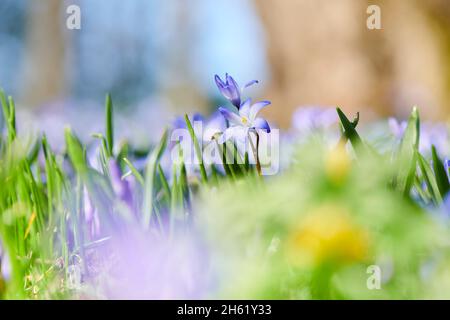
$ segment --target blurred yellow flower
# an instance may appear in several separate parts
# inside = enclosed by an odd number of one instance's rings
[[[360,261],[366,257],[368,248],[368,236],[365,231],[353,223],[347,211],[339,205],[332,205],[328,204],[320,207],[310,212],[304,221],[296,228],[292,232],[288,240],[288,257],[293,263],[303,265],[320,264],[325,262],[340,263],[346,263]]]
[[[327,175],[332,182],[336,184],[340,184],[344,181],[347,176],[351,166],[351,160],[349,156],[345,147],[345,142],[339,142],[333,149],[328,152],[325,159],[325,170]]]

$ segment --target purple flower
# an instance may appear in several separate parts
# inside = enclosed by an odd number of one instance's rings
[[[221,113],[216,111],[208,120],[208,121],[205,126],[203,132],[203,142],[206,143],[210,141],[211,141],[215,134],[224,132],[226,129],[226,122],[224,118]]]
[[[217,75],[215,75],[215,81],[218,88],[222,95],[234,105],[238,110],[241,106],[241,96],[242,90],[234,79],[234,78],[227,74],[225,76],[225,82]],[[256,80],[252,80],[243,87],[246,88],[259,82]]]
[[[420,136],[420,142],[419,151],[422,153],[429,154],[431,149],[431,145],[434,145],[440,154],[446,154],[450,151],[449,136],[450,138],[448,128],[445,124],[441,123],[425,123],[421,125]]]
[[[172,124],[172,128],[175,129],[186,129],[187,127],[185,120],[183,116],[179,116],[177,117],[176,117]],[[191,116],[189,116],[190,121],[193,122],[198,121],[202,121],[202,123],[205,119],[205,118],[202,114],[198,113],[195,113]]]
[[[132,194],[128,181],[122,179],[122,176],[120,168],[115,159],[109,159],[109,167],[111,182],[112,187],[117,197],[131,208],[133,207],[133,203]]]
[[[207,297],[210,287],[210,270],[208,254],[202,242],[192,236],[174,234],[171,240],[146,234],[139,229],[131,228],[125,232],[121,232],[112,235],[108,246],[99,248],[97,253],[103,260],[99,267],[98,276],[88,280],[96,295],[109,299],[199,299]]]
[[[403,136],[407,126],[407,122],[406,121],[402,121],[400,122],[396,119],[391,117],[391,118],[388,119],[389,128],[391,132],[397,139],[401,139]]]
[[[239,140],[243,140],[247,137],[249,130],[254,130],[259,129],[266,130],[269,134],[271,130],[268,123],[265,119],[256,117],[260,110],[266,106],[270,105],[271,101],[261,101],[256,103],[252,105],[251,99],[247,99],[241,106],[237,113],[232,112],[225,108],[221,107],[220,106],[219,110],[222,114],[230,123],[230,127],[226,129],[224,133],[219,140],[220,144],[224,142],[231,138],[235,138]]]
[[[419,151],[423,154],[429,155],[431,151],[431,145],[434,144],[439,153],[445,154],[450,151],[449,137],[449,133],[448,129],[446,125],[441,123],[423,123],[420,127],[420,132]],[[394,135],[396,139],[401,140],[404,134],[407,127],[407,121],[399,121],[394,118],[389,118],[388,122],[391,133]]]
[[[335,110],[330,108],[323,108],[317,107],[311,106],[313,107],[302,107],[297,109],[294,113],[292,119],[292,124],[294,128],[301,132],[309,132],[319,130],[326,129],[333,125],[337,123],[338,119],[337,115]]]
[[[87,223],[90,237],[93,239],[97,238],[100,234],[100,222],[98,213],[91,200],[86,187],[84,187],[84,200],[83,202],[84,206],[84,210],[85,222]]]
[[[167,178],[170,180],[173,175],[172,171],[173,167],[173,157],[179,154],[180,149],[183,150],[183,157],[185,157],[185,164],[188,176],[199,176],[200,173],[199,168],[195,161],[194,146],[190,135],[187,131],[187,126],[184,117],[177,117],[172,124],[172,133],[169,142],[168,147],[165,151],[160,160],[160,164],[163,171]],[[195,135],[199,143],[202,150],[208,146],[211,148],[215,148],[215,143],[211,147],[211,143],[216,134],[224,132],[226,128],[226,122],[221,113],[217,111],[207,118],[198,113],[188,116],[193,127]],[[180,129],[185,132],[176,133],[175,131]],[[204,153],[203,156],[206,157],[208,153]],[[187,150],[184,148],[190,148]]]

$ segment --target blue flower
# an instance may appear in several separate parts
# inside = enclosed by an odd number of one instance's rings
[[[225,82],[217,75],[215,75],[215,81],[218,88],[222,95],[234,105],[238,110],[241,106],[241,96],[242,90],[234,79],[234,78],[227,74],[225,76]],[[243,87],[246,88],[259,82],[256,80],[252,80]]]
[[[316,131],[324,131],[332,126],[338,122],[338,117],[336,111],[332,108],[326,108],[311,106],[299,107],[293,114],[292,119],[292,124],[295,129],[302,133],[308,133]]]
[[[400,139],[403,137],[405,131],[407,126],[407,122],[405,121],[399,121],[396,119],[392,117],[388,119],[388,123],[390,131],[394,136],[395,138]]]
[[[251,99],[247,99],[240,107],[237,113],[232,112],[225,108],[221,107],[218,109],[224,117],[229,121],[230,125],[225,131],[219,140],[220,144],[232,138],[243,140],[247,137],[249,130],[263,129],[270,134],[271,129],[267,121],[262,118],[257,118],[257,115],[261,109],[271,104],[271,101],[262,101],[252,104]]]
[[[187,125],[185,121],[184,116],[179,116],[175,118],[172,124],[173,129],[187,129]],[[205,117],[201,114],[199,113],[195,113],[191,116],[189,116],[191,123],[198,121],[204,122],[205,121]]]
[[[116,160],[110,159],[109,163],[109,167],[111,182],[112,187],[116,196],[127,205],[130,209],[133,208],[133,197],[131,189],[128,181],[123,179],[122,180],[122,175],[120,167]]]

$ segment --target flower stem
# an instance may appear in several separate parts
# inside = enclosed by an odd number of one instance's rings
[[[259,146],[260,138],[258,133],[256,132],[255,131],[256,137],[256,168],[259,175],[260,176],[262,176],[262,172],[261,167],[259,156]]]
[[[255,147],[252,140],[250,135],[249,134],[249,138],[253,153],[256,160],[256,168],[259,176],[262,176],[262,172],[261,167],[259,156],[259,145],[260,139],[259,134],[255,131],[254,131],[256,138],[256,149]]]

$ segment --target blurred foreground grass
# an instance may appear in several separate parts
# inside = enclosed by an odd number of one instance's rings
[[[314,134],[305,139],[294,139],[288,167],[274,177],[261,177],[257,167],[248,163],[248,154],[241,155],[245,163],[220,166],[201,164],[189,171],[184,161],[164,163],[165,155],[172,150],[184,151],[176,144],[170,144],[167,130],[158,144],[144,151],[134,149],[131,141],[114,142],[113,103],[109,95],[106,100],[105,133],[93,133],[93,140],[99,143],[92,148],[81,141],[69,128],[65,132],[65,145],[62,152],[54,153],[45,136],[29,137],[16,131],[14,102],[1,93],[5,129],[0,139],[0,234],[1,244],[0,295],[10,299],[34,299],[131,297],[148,298],[193,298],[380,299],[450,298],[449,247],[448,219],[441,213],[449,188],[448,171],[432,145],[430,156],[419,153],[420,122],[417,108],[413,110],[406,129],[401,138],[388,152],[379,150],[361,137],[357,130],[358,118],[351,121],[338,109],[341,126],[341,139],[330,147],[322,134]],[[197,158],[202,161],[201,148],[189,117],[184,117]],[[369,284],[373,264],[381,269],[381,288],[372,291]],[[186,237],[195,239],[193,249],[187,243]],[[122,264],[132,275],[114,267]],[[191,251],[201,252],[201,263]],[[228,150],[226,143],[220,151]]]

